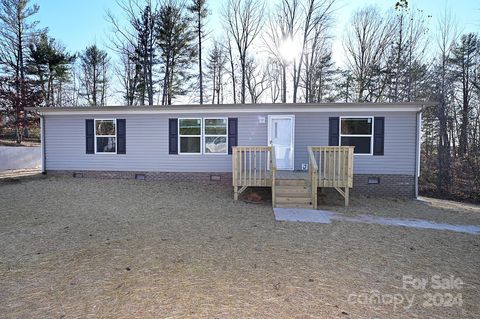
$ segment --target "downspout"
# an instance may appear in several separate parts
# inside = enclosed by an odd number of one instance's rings
[[[40,128],[41,148],[41,170],[42,174],[46,174],[45,157],[45,120],[43,115],[40,115]]]
[[[416,113],[416,130],[415,151],[415,170],[414,174],[415,178],[415,198],[418,198],[418,191],[419,185],[418,181],[420,174],[420,167],[421,145],[421,139],[422,117],[422,111],[423,107],[422,105],[422,109],[417,112]]]

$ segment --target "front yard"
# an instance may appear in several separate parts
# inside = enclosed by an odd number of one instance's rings
[[[455,232],[340,222],[326,224],[276,222],[271,207],[232,201],[231,188],[214,185],[200,187],[194,184],[139,181],[50,178],[38,178],[0,180],[0,313],[7,318],[143,317],[162,318],[206,317],[217,318],[480,318],[480,236]],[[321,207],[347,214],[367,213],[391,217],[414,217],[447,223],[480,225],[480,207],[439,201],[390,201],[354,197],[349,208],[333,205]],[[460,287],[435,290],[430,279],[436,275],[441,279],[458,278],[464,283]],[[429,281],[424,289],[403,288],[403,277]],[[448,294],[456,298],[454,303],[447,304]],[[437,299],[430,302],[428,293]]]

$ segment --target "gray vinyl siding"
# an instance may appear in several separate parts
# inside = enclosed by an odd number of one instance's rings
[[[168,155],[168,119],[186,117],[238,117],[238,144],[255,146],[260,145],[267,145],[268,133],[268,114],[249,113],[227,114],[218,113],[205,115],[192,113],[174,116],[170,114],[128,115],[45,115],[45,146],[46,170],[91,170],[185,172],[231,172],[231,155]],[[302,163],[308,163],[306,146],[328,145],[328,117],[333,116],[385,116],[385,156],[356,155],[354,161],[354,174],[414,174],[415,166],[415,112],[372,113],[334,113],[292,113],[295,117],[295,146],[294,161],[296,170],[300,170]],[[104,154],[85,154],[85,120],[89,118],[126,118],[126,146],[127,154],[122,155]],[[265,123],[259,123],[259,117],[265,117]]]
[[[306,150],[307,146],[316,145],[328,145],[328,118],[332,116],[381,116],[385,117],[385,135],[384,156],[362,155],[354,155],[354,173],[359,174],[414,174],[415,168],[416,134],[416,117],[415,113],[391,113],[350,113],[344,114],[340,113],[334,114],[317,113],[313,114],[309,113],[301,113],[296,115],[295,132],[295,169],[300,170],[302,163],[308,163],[307,151]]]

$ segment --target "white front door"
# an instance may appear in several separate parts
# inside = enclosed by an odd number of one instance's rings
[[[269,129],[268,134],[269,145],[273,145],[275,149],[275,153],[277,169],[282,170],[294,170],[294,115],[279,115],[277,116],[269,116],[268,121],[269,121],[268,125]]]

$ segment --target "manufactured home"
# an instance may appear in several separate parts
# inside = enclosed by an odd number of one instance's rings
[[[348,203],[348,196],[350,192],[375,196],[416,197],[419,172],[421,119],[422,107],[431,103],[414,102],[410,103],[350,103],[207,105],[80,107],[36,108],[41,117],[42,145],[42,170],[48,174],[57,174],[81,177],[101,177],[222,182],[233,185],[236,198],[247,186],[277,187],[272,196],[278,195],[272,204],[316,207],[316,188],[332,187],[338,190]]]

